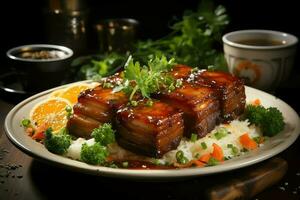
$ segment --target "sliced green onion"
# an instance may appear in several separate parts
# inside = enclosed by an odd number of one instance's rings
[[[127,168],[128,168],[129,164],[126,160],[125,162],[122,162],[122,167]]]
[[[235,156],[238,155],[239,151],[239,149],[232,144],[227,144],[227,147],[231,149],[231,153]]]
[[[23,119],[21,122],[22,126],[27,128],[28,127],[30,126],[31,122],[29,119]]]
[[[181,79],[177,79],[176,82],[175,87],[177,88],[181,87],[183,83]]]
[[[198,138],[197,134],[192,133],[191,136],[190,141],[192,142],[196,142]]]
[[[201,156],[200,155],[199,153],[196,153],[194,157],[197,159]]]
[[[103,88],[112,88],[114,86],[112,84],[108,82],[104,82],[103,84]]]
[[[171,91],[175,90],[175,87],[173,83],[168,87],[170,88],[167,88]]]
[[[214,133],[214,137],[218,140],[219,140],[224,137],[228,135],[228,132],[226,128],[219,128],[215,134]]]
[[[155,159],[151,162],[156,165],[160,165],[160,161],[157,159]]]
[[[258,144],[260,144],[263,138],[264,137],[258,136],[256,137],[254,137],[253,140]]]
[[[207,146],[205,142],[201,142],[201,146],[203,150],[207,149]]]
[[[130,102],[132,106],[137,106],[138,104],[138,102],[133,100],[133,101]]]
[[[72,107],[68,105],[67,107],[66,105],[65,111],[69,113],[72,112]]]
[[[219,161],[212,157],[208,160],[208,161],[207,165],[210,166],[214,166],[219,164]]]
[[[150,107],[153,105],[153,101],[152,100],[148,100],[146,104],[149,108]]]
[[[183,151],[182,150],[178,150],[180,151],[177,151],[176,155],[176,159],[178,163],[182,164],[186,164],[188,161],[188,160],[184,155]]]

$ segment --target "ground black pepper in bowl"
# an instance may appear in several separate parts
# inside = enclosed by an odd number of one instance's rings
[[[26,59],[44,59],[49,59],[62,58],[66,57],[66,53],[62,51],[54,50],[42,50],[38,51],[26,51],[21,53],[21,54],[15,56],[17,56]]]
[[[29,93],[34,93],[42,91],[66,83],[64,82],[69,74],[70,70],[70,66],[73,54],[73,52],[70,48],[63,46],[48,44],[30,44],[13,48],[7,51],[7,56],[9,59],[9,64],[17,75],[25,91]]]

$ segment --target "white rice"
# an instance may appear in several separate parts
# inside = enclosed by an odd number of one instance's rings
[[[87,140],[83,138],[79,138],[76,140],[72,141],[72,143],[68,149],[66,154],[64,156],[77,160],[80,160],[80,154],[82,146],[84,143],[88,143],[86,144],[89,145],[89,146],[95,144],[95,142],[94,138]]]
[[[185,157],[189,160],[191,160],[204,154],[213,152],[213,148],[212,144],[215,143],[219,145],[223,150],[224,156],[231,158],[242,154],[241,150],[244,149],[243,148],[239,141],[239,137],[247,132],[251,138],[257,137],[262,135],[260,131],[257,127],[250,125],[248,121],[233,120],[230,124],[222,124],[218,126],[212,131],[203,138],[196,140],[198,141],[193,142],[186,138],[182,139],[177,149],[171,151],[167,153],[159,160],[135,154],[120,147],[117,143],[111,144],[108,146],[108,150],[112,158],[119,160],[140,160],[155,161],[161,164],[165,164],[167,163],[171,164],[176,162],[176,154],[179,150],[183,151]],[[96,141],[92,139],[87,140],[82,138],[78,138],[77,140],[73,141],[67,152],[65,156],[73,159],[80,160],[80,153],[82,145],[86,143],[89,145],[93,145]],[[218,140],[214,135],[220,128],[225,128],[231,133]],[[232,149],[227,147],[228,144],[231,144],[237,148],[239,153],[233,156]],[[201,146],[202,141],[206,143],[207,149],[203,149]]]
[[[186,138],[181,141],[180,144],[176,150],[173,150],[165,154],[160,160],[161,163],[172,163],[176,162],[176,154],[178,150],[183,150],[185,157],[191,160],[204,154],[211,153],[213,152],[213,148],[212,144],[215,143],[219,145],[223,149],[224,157],[232,157],[242,154],[233,155],[232,149],[227,147],[228,144],[232,144],[233,146],[237,147],[240,153],[243,148],[239,141],[239,137],[247,132],[251,138],[261,136],[260,130],[254,126],[250,126],[249,121],[244,121],[234,120],[229,124],[222,124],[218,126],[212,131],[204,137],[193,142]],[[214,134],[222,127],[227,129],[231,133],[226,136],[220,139],[219,140],[215,138]],[[201,146],[202,141],[207,145],[207,149],[203,149]]]

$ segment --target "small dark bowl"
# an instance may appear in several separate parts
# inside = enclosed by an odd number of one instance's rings
[[[19,76],[19,78],[23,86],[24,90],[31,92],[37,92],[41,91],[60,85],[64,81],[69,70],[67,69],[70,67],[71,59],[73,52],[72,50],[66,47],[62,46],[45,44],[34,44],[30,45],[26,45],[13,48],[7,51],[7,56],[10,60],[10,63],[12,67]]]

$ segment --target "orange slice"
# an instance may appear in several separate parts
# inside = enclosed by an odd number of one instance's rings
[[[66,126],[68,120],[66,108],[67,106],[71,106],[71,103],[66,100],[67,99],[57,98],[51,98],[43,101],[39,103],[31,110],[30,115],[30,119],[36,127],[42,126],[46,126],[47,128],[51,127],[52,128],[54,133],[59,131],[62,128]]]
[[[78,98],[79,94],[85,90],[86,90],[92,87],[93,86],[86,83],[78,83],[80,84],[75,84],[68,87],[63,91],[61,91],[58,95],[58,97],[66,99],[73,105],[77,103]]]
[[[63,92],[65,89],[60,89],[56,90],[51,93],[50,92],[49,98],[59,97]]]

